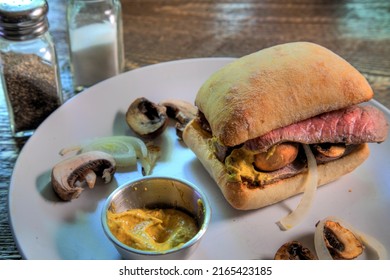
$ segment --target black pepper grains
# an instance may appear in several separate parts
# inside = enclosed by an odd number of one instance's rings
[[[23,131],[31,131],[37,128],[42,121],[46,118],[56,109],[61,105],[61,100],[57,93],[57,85],[55,69],[49,65],[45,64],[39,56],[32,54],[25,54],[25,55],[10,53],[2,54],[3,66],[3,72],[4,80],[8,95],[9,111],[12,119],[13,130],[17,133]]]

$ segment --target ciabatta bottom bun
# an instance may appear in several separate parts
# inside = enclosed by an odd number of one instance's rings
[[[183,133],[183,139],[187,146],[192,150],[219,187],[222,193],[231,206],[237,209],[242,210],[258,209],[281,201],[303,192],[305,179],[307,174],[307,170],[292,177],[286,178],[273,183],[257,187],[249,187],[245,182],[233,181],[227,172],[225,165],[217,159],[210,145],[211,135],[207,132],[203,130],[195,119],[188,124]],[[369,157],[369,148],[367,143],[360,145],[351,153],[336,160],[324,163],[318,165],[318,186],[322,186],[337,179],[346,174],[351,172],[364,162]]]

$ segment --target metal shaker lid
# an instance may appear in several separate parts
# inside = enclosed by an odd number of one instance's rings
[[[48,29],[48,22],[47,18],[48,8],[47,0],[2,0],[0,3],[0,37],[10,40],[21,41],[35,38],[45,33]]]

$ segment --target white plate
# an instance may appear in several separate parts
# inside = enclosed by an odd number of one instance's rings
[[[100,224],[100,212],[105,198],[119,185],[141,176],[139,167],[115,174],[115,180],[108,185],[100,185],[91,190],[85,190],[79,198],[70,202],[59,202],[50,186],[50,169],[62,158],[57,154],[61,148],[77,144],[86,139],[99,136],[132,135],[124,117],[128,106],[135,98],[143,96],[155,102],[168,98],[183,99],[192,102],[198,89],[211,73],[233,60],[229,58],[211,58],[176,61],[154,65],[128,72],[94,86],[68,101],[45,121],[25,145],[16,163],[9,192],[10,219],[17,246],[25,259],[116,259],[120,256],[105,237]],[[381,144],[371,144],[371,157],[354,172],[325,187],[319,188],[313,208],[303,223],[287,232],[281,231],[275,223],[295,207],[302,196],[296,196],[276,205],[253,211],[240,211],[232,209],[224,199],[218,188],[192,152],[177,139],[172,125],[157,142],[162,148],[163,154],[152,175],[171,175],[191,181],[203,189],[210,200],[213,212],[210,226],[198,248],[191,258],[196,259],[272,259],[277,249],[287,241],[298,240],[313,249],[313,237],[316,221],[330,215],[334,215],[344,219],[359,229],[379,239],[390,253],[390,140]],[[390,112],[374,100],[372,104],[381,108],[389,118]]]

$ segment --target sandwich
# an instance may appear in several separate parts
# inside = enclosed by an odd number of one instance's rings
[[[325,47],[310,42],[293,42],[264,49],[240,58],[225,66],[211,75],[200,88],[194,101],[199,113],[183,130],[183,141],[194,153],[219,187],[226,200],[236,209],[246,210],[264,207],[281,201],[298,194],[304,192],[304,182],[309,173],[308,149],[315,159],[317,186],[325,185],[353,171],[369,157],[369,143],[382,143],[388,136],[388,123],[382,111],[366,102],[373,98],[373,90],[363,75],[345,60]]]

